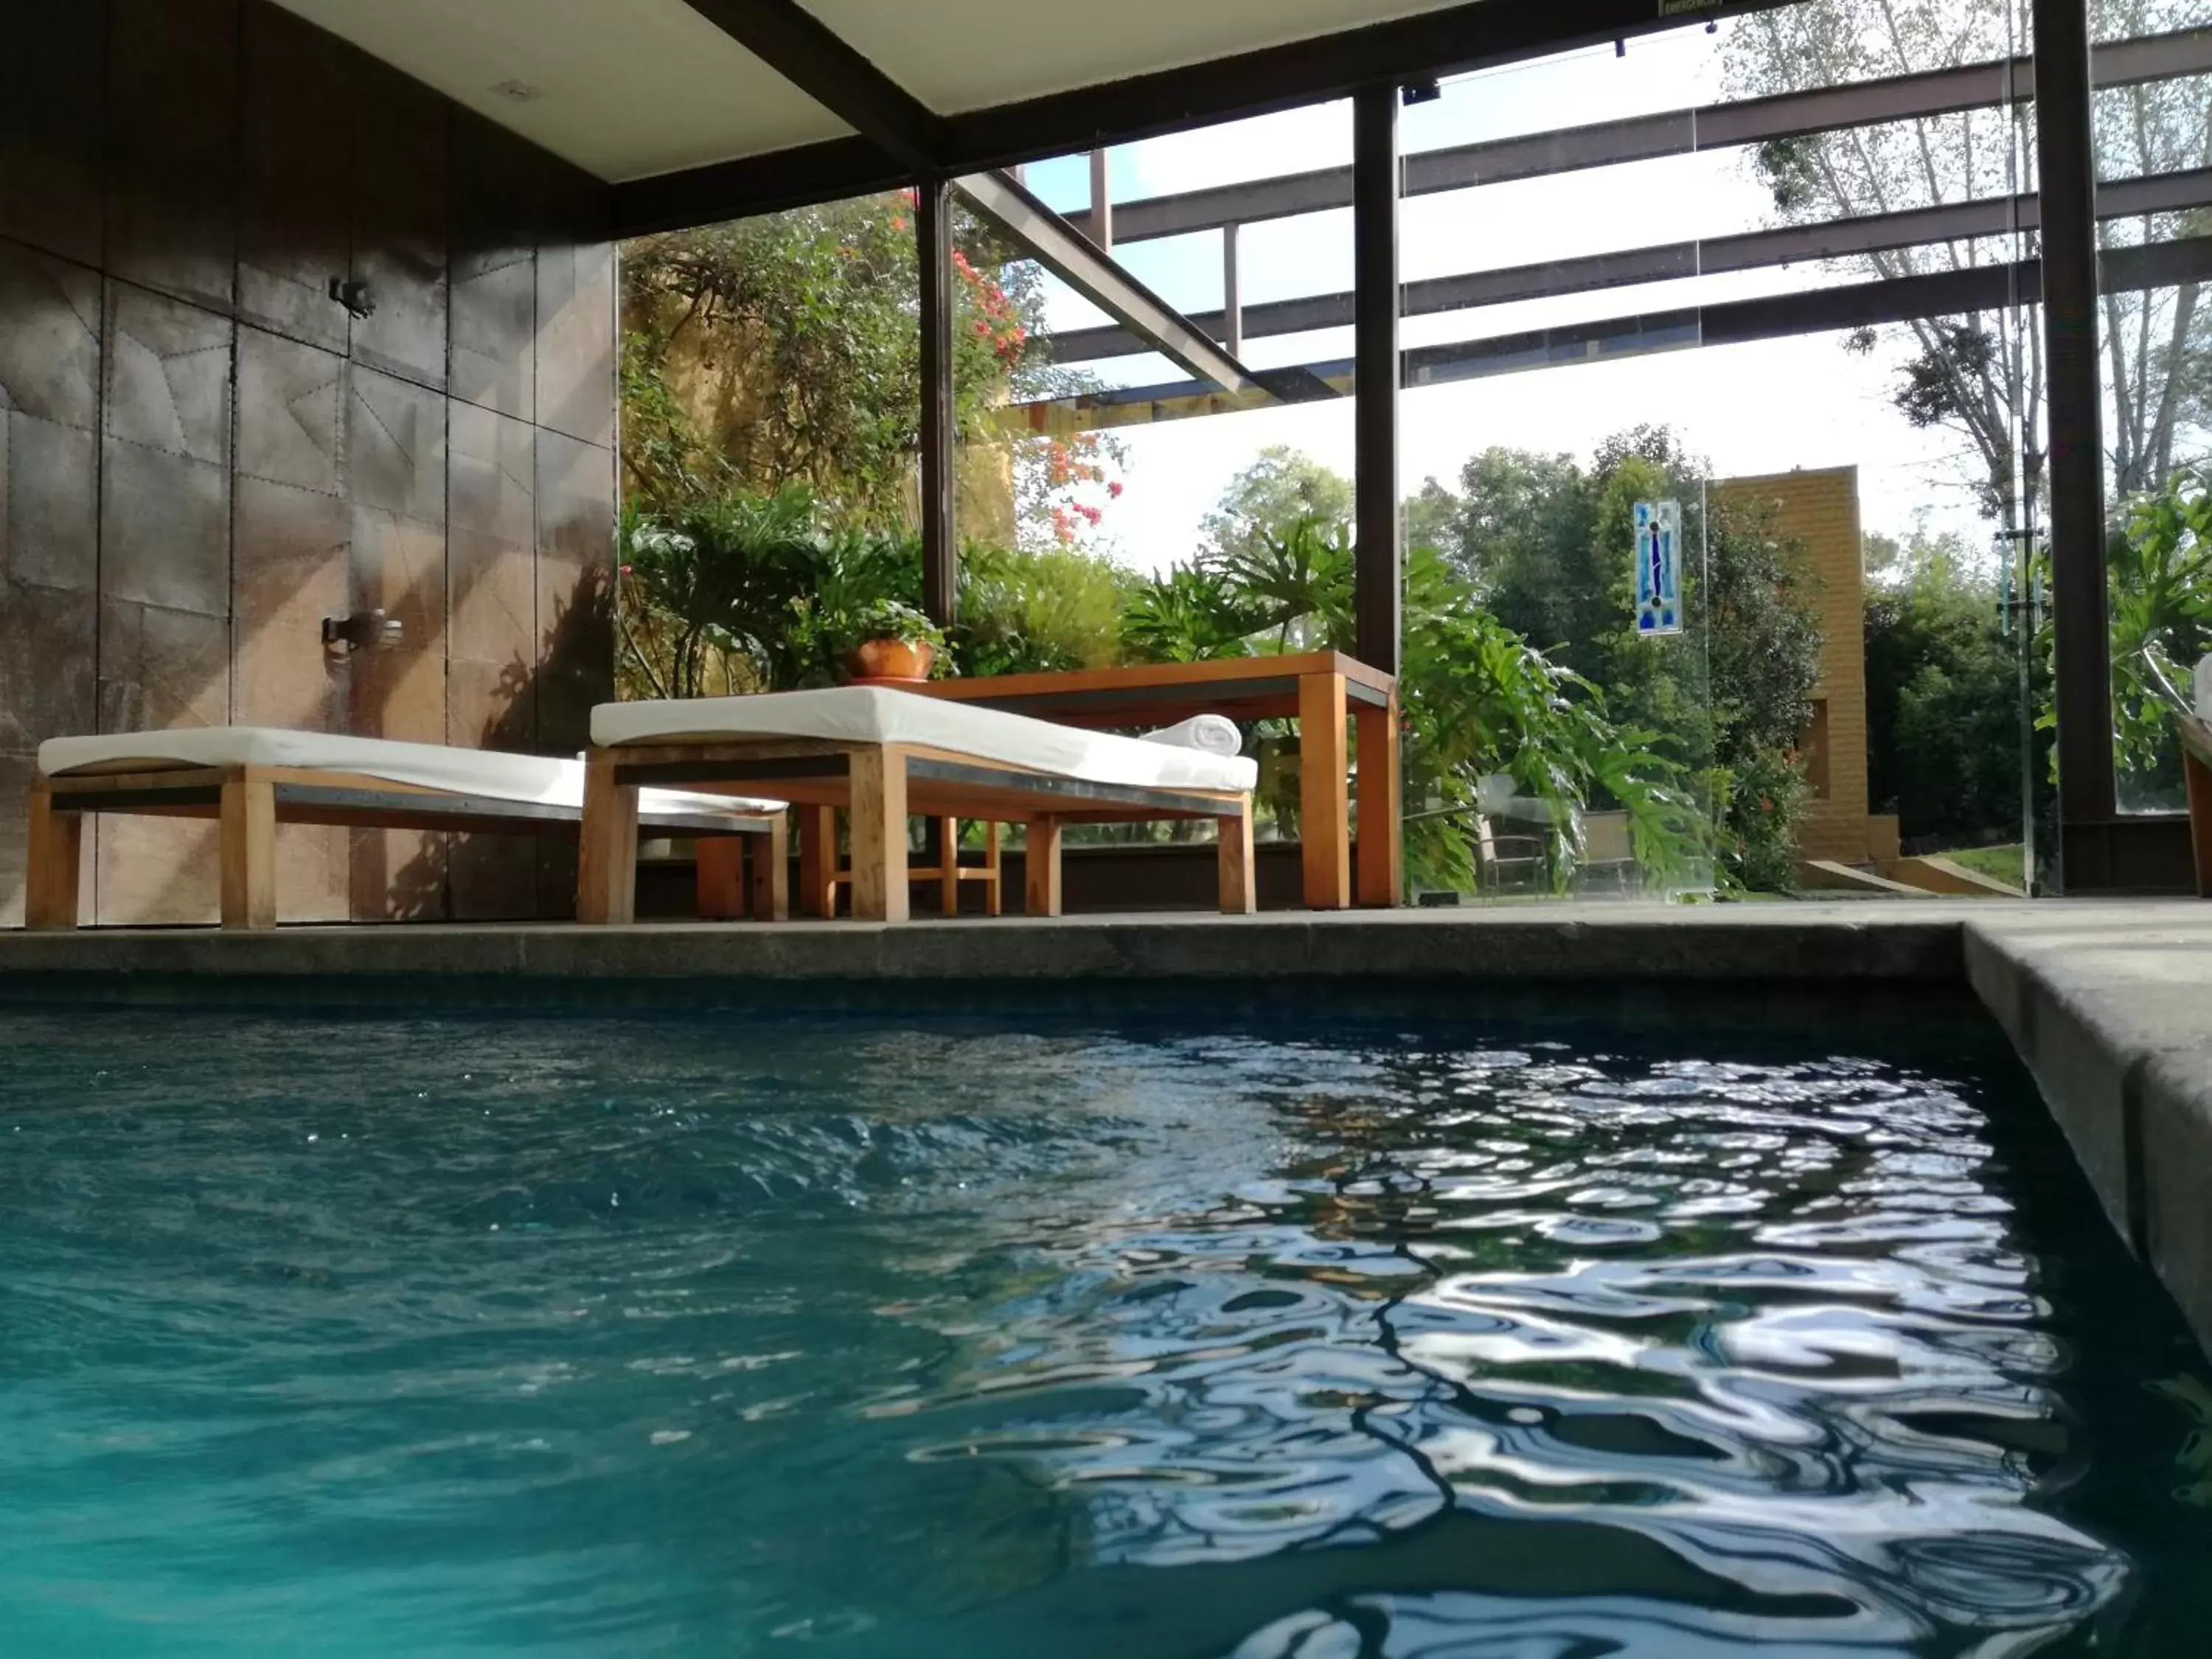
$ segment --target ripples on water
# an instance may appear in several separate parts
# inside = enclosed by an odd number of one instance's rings
[[[1578,1659],[1592,1655],[2205,1653],[2212,1547],[2188,1437],[2212,1395],[2172,1312],[2121,1256],[2017,1074],[1838,1058],[1779,1064],[1422,1030],[1220,1034],[872,1020],[333,1021],[200,1015],[95,1021],[0,1015],[0,1652],[28,1654],[938,1655],[988,1659]]]

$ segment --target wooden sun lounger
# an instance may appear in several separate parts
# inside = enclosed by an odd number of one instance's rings
[[[79,925],[82,831],[85,817],[100,813],[214,819],[220,823],[221,918],[224,928],[261,930],[276,925],[274,829],[283,823],[576,837],[584,815],[574,805],[465,793],[402,783],[353,772],[244,765],[179,765],[133,772],[68,774],[37,779],[30,791],[26,927],[62,931]],[[702,915],[743,915],[744,884],[735,878],[741,836],[753,842],[751,908],[761,919],[781,920],[788,915],[787,817],[784,813],[653,811],[643,821],[654,834],[701,838],[700,894]]]
[[[639,791],[647,787],[707,789],[787,801],[805,811],[846,810],[850,816],[852,912],[856,919],[902,922],[909,915],[908,815],[1027,825],[1026,910],[1030,916],[1061,914],[1060,845],[1066,823],[1213,818],[1219,825],[1220,908],[1224,914],[1249,914],[1255,908],[1253,828],[1250,792],[1094,782],[921,744],[747,736],[700,743],[641,742],[596,749],[588,758],[580,875],[579,921],[617,924],[633,920]],[[985,878],[984,870],[961,870],[953,881]],[[827,887],[840,878],[819,870],[811,877]]]

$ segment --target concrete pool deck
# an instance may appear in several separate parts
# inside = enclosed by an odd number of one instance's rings
[[[2027,1065],[2115,1225],[2160,1275],[2212,1350],[2212,904],[2185,901],[1862,901],[1676,907],[1585,903],[1451,910],[925,921],[898,928],[845,922],[650,924],[603,930],[558,924],[294,927],[258,935],[195,929],[0,934],[0,1000],[76,1006],[252,998],[311,986],[319,1002],[588,1002],[610,984],[781,988],[841,981],[945,992],[986,983],[1206,982],[1295,993],[1299,981],[1535,987],[1576,981],[1704,987],[1809,992],[1848,1019],[1853,997],[1916,986],[1978,997]]]

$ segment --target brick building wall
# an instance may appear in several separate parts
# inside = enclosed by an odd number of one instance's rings
[[[1815,715],[1807,743],[1808,769],[1820,791],[1801,830],[1801,848],[1806,857],[1858,863],[1895,856],[1893,822],[1869,819],[1864,644],[1863,560],[1856,467],[1846,466],[1716,481],[1711,489],[1713,500],[1767,503],[1777,534],[1803,543],[1823,635]]]

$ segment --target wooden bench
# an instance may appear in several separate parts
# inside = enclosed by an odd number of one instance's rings
[[[1023,717],[911,698],[906,692],[850,690],[678,703],[605,705],[593,715],[598,747],[587,757],[578,915],[585,922],[625,922],[633,919],[640,791],[652,787],[702,789],[787,802],[802,814],[802,881],[823,915],[838,879],[826,815],[842,808],[850,818],[852,915],[859,920],[906,921],[909,915],[908,816],[1027,826],[1025,911],[1034,916],[1061,914],[1060,833],[1066,823],[1212,818],[1219,826],[1219,903],[1224,913],[1249,914],[1255,905],[1249,763],[1142,744],[1133,739],[1070,733]],[[927,874],[942,884],[951,911],[959,881],[990,877],[942,860]],[[1170,781],[1116,781],[1153,769]],[[1216,779],[1224,787],[1184,784],[1182,776]],[[1035,750],[1036,763],[1010,757]]]
[[[86,817],[101,814],[211,819],[218,823],[221,926],[232,929],[269,929],[277,925],[274,829],[283,823],[579,838],[583,817],[580,803],[471,793],[346,770],[239,763],[144,765],[131,770],[64,771],[38,778],[30,791],[25,924],[30,929],[64,930],[80,925],[82,828]],[[701,846],[726,849],[701,866],[701,912],[712,915],[744,915],[747,896],[708,883],[709,868],[720,884],[737,866],[736,849],[749,842],[754,848],[749,908],[763,920],[788,915],[787,821],[783,812],[726,810],[687,802],[655,805],[641,819],[654,834],[701,838]],[[498,757],[501,769],[537,757]]]
[[[645,787],[725,787],[809,809],[843,809],[850,817],[850,871],[828,874],[829,884],[849,884],[854,919],[903,922],[909,915],[908,814],[1027,826],[1025,910],[1030,916],[1061,915],[1060,833],[1066,823],[1212,818],[1219,825],[1220,908],[1224,914],[1249,914],[1255,907],[1251,805],[1249,793],[1097,784],[937,750],[904,745],[763,739],[686,745],[638,744],[596,751],[589,759],[581,847],[578,919],[587,923],[634,921],[639,791]],[[942,881],[941,866],[926,874]]]

